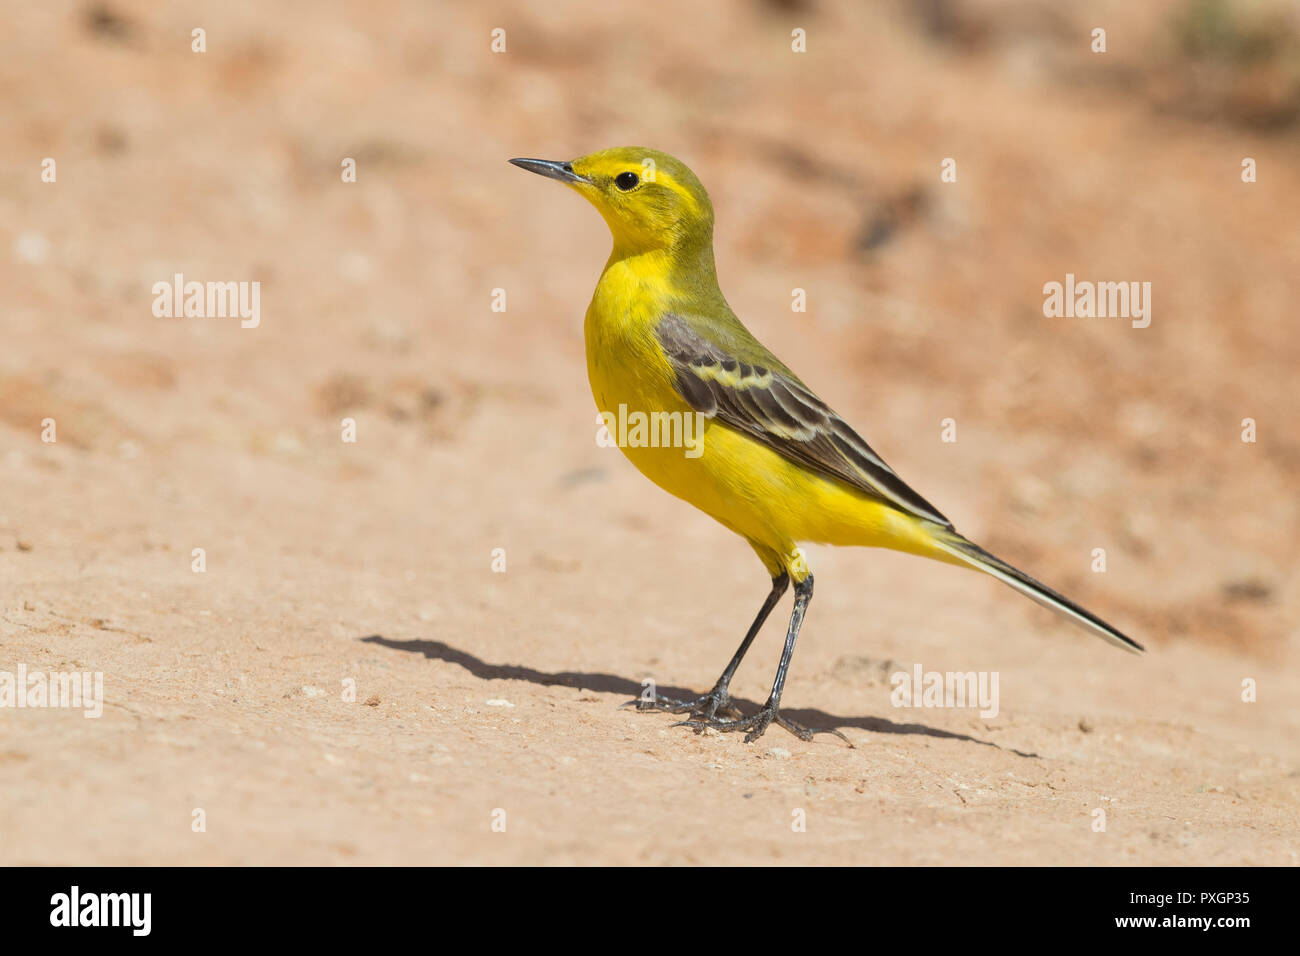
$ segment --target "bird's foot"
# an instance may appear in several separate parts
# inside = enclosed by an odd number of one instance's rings
[[[775,706],[768,704],[757,713],[749,717],[735,719],[705,718],[694,716],[690,719],[674,725],[688,727],[699,733],[711,728],[720,732],[746,732],[744,743],[751,743],[762,736],[770,725],[776,724],[805,742],[812,742],[816,733],[829,733],[838,737],[851,747],[852,743],[837,729],[811,729],[783,716]]]
[[[718,715],[737,718],[741,717],[741,713],[733,704],[726,688],[716,687],[709,692],[689,700],[681,700],[661,695],[629,701],[625,706],[635,706],[638,711],[662,711],[679,714],[684,713],[707,720],[713,719]]]

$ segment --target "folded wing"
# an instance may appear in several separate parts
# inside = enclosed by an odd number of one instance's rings
[[[728,348],[678,315],[668,314],[656,326],[656,335],[675,371],[677,391],[692,408],[746,434],[789,459],[843,482],[904,512],[949,528],[951,524],[941,513],[907,485],[896,474],[847,423],[788,371],[741,359]],[[750,350],[762,348],[754,341]]]

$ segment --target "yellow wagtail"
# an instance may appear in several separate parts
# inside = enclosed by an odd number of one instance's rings
[[[649,706],[691,715],[685,726],[744,732],[751,743],[774,722],[807,741],[813,732],[780,715],[779,705],[793,649],[812,594],[813,578],[798,543],[886,547],[982,571],[1120,647],[1139,653],[1144,648],[1093,614],[961,536],[949,520],[900,479],[870,446],[744,327],[726,303],[717,281],[712,243],[713,209],[702,184],[681,161],[656,150],[629,147],[605,150],[568,162],[512,158],[517,166],[567,184],[594,205],[610,227],[614,244],[584,319],[588,372],[597,409],[704,416],[703,453],[689,456],[674,448],[621,445],[623,452],[648,479],[700,509],[749,542],[772,577],[772,588],[732,659],[710,692],[690,702],[658,698]],[[745,719],[729,700],[729,683],[753,639],[792,580],[796,599],[770,698],[759,712]]]

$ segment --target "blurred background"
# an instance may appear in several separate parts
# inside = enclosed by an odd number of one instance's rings
[[[158,732],[108,745],[83,724],[26,723],[31,748],[0,753],[31,785],[8,793],[29,840],[10,858],[42,860],[59,826],[102,844],[101,860],[173,861],[153,793],[189,806],[212,783],[247,804],[244,850],[212,848],[207,859],[258,859],[275,834],[302,832],[297,861],[350,859],[358,850],[324,840],[339,820],[276,775],[336,773],[361,820],[376,792],[350,769],[384,745],[403,780],[409,736],[356,738],[354,765],[286,756],[346,726],[307,687],[337,688],[340,656],[371,683],[376,721],[396,707],[410,727],[483,696],[484,674],[571,689],[589,672],[705,685],[722,666],[768,583],[743,542],[649,485],[614,451],[596,446],[581,319],[610,246],[605,225],[575,194],[506,164],[515,155],[565,160],[612,145],[649,145],[683,158],[711,191],[720,282],[738,316],[966,534],[1074,597],[1158,651],[1208,655],[1142,673],[1228,684],[1198,697],[1205,726],[1232,712],[1240,676],[1221,662],[1292,660],[1300,601],[1300,390],[1300,7],[1286,0],[939,0],[845,3],[816,0],[495,3],[52,0],[7,6],[0,53],[0,646],[6,660],[107,670],[121,719]],[[903,556],[817,551],[818,598],[789,692],[827,709],[863,685],[864,654],[922,657],[935,666],[1027,667],[1048,708],[1081,679],[1098,695],[1127,662],[991,582]],[[154,317],[152,285],[178,273],[188,280],[261,282],[261,323]],[[1151,322],[1043,316],[1043,285],[1078,279],[1152,283]],[[1163,703],[1127,684],[1112,691],[1160,721],[1196,696],[1183,684]],[[261,790],[240,789],[260,740],[272,748]],[[771,643],[741,692],[761,700],[777,650]],[[610,678],[599,706],[617,741],[628,717],[605,706],[628,687]],[[857,716],[889,707],[879,687],[840,709]],[[80,780],[59,813],[43,804],[55,781]],[[99,811],[81,792],[133,795]],[[363,640],[425,641],[423,656]],[[489,572],[495,547],[506,549],[508,574]],[[405,836],[394,830],[381,844],[401,859]],[[357,443],[340,441],[341,419],[357,421]],[[1039,683],[1051,654],[1063,684]],[[193,548],[206,548],[207,573],[191,571]],[[429,802],[411,774],[412,814]],[[41,441],[43,419],[57,421],[57,444]],[[792,289],[806,291],[807,312],[791,312]],[[106,747],[142,757],[101,761]]]
[[[1270,0],[1173,0],[1079,4],[966,0],[849,4],[796,0],[666,4],[196,3],[108,1],[15,8],[3,45],[3,342],[0,395],[9,497],[0,552],[75,523],[111,538],[167,500],[200,526],[241,505],[236,490],[267,466],[275,482],[319,482],[312,493],[392,469],[430,445],[456,450],[440,479],[494,512],[533,508],[506,461],[550,435],[537,465],[554,473],[624,467],[589,448],[580,318],[606,252],[604,225],[581,201],[504,164],[515,154],[565,159],[614,144],[652,145],[686,159],[713,194],[721,281],[736,311],[966,531],[1068,585],[1087,580],[1091,547],[1107,548],[1112,605],[1135,632],[1262,647],[1284,635],[1298,604],[1297,302],[1300,298],[1300,7]],[[229,321],[154,319],[150,286],[179,272],[191,279],[261,281],[263,322],[253,331]],[[1153,324],[1139,331],[1120,319],[1044,318],[1042,285],[1065,277],[1152,282]],[[363,416],[370,457],[331,440],[344,413]],[[75,457],[40,446],[38,422],[49,414]],[[456,444],[490,422],[497,439],[460,449]],[[959,442],[939,444],[939,421],[955,418]],[[791,289],[806,289],[808,313],[790,312]],[[956,159],[957,183],[940,183],[940,161]],[[57,183],[41,182],[42,158],[57,160]],[[1242,158],[1257,160],[1258,182],[1242,183]],[[1241,442],[1243,418],[1258,422],[1258,443]],[[1106,29],[1106,53],[1091,52],[1093,28]],[[206,53],[191,52],[193,28],[206,30]],[[507,312],[490,311],[495,288],[506,290]],[[344,157],[356,159],[357,182],[340,177]],[[80,504],[113,502],[120,520]],[[805,31],[806,53],[792,53],[792,30]]]

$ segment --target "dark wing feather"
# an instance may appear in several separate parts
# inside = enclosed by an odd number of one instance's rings
[[[655,332],[675,371],[677,391],[691,407],[753,437],[781,455],[848,484],[904,512],[951,528],[950,522],[897,475],[844,420],[788,372],[743,362],[697,331],[680,316],[669,314],[659,322]]]

